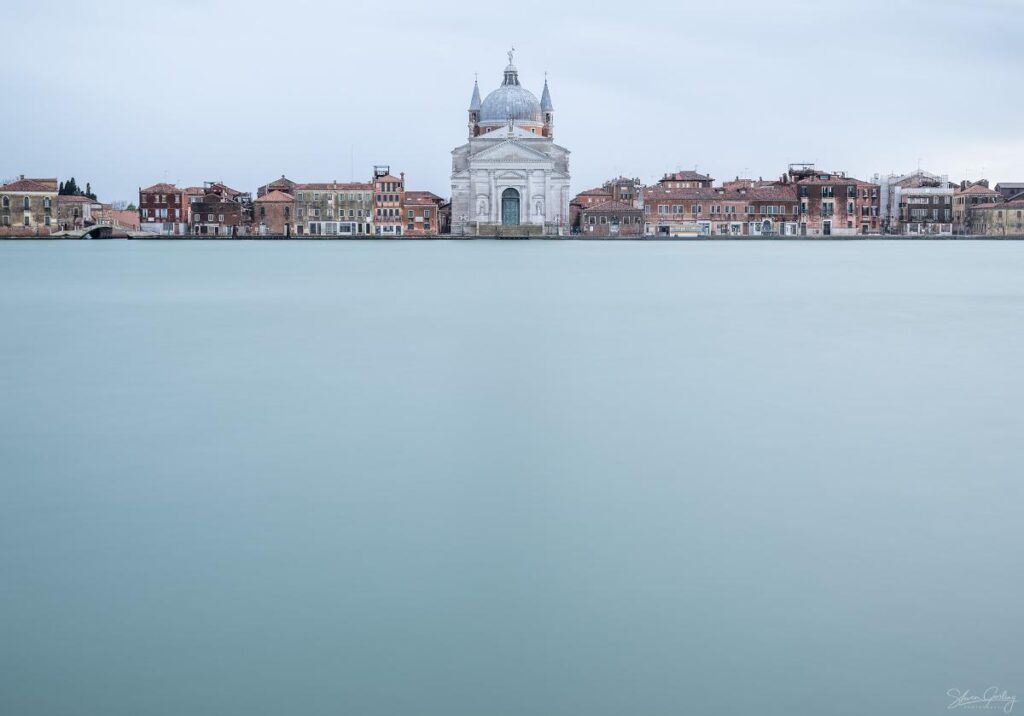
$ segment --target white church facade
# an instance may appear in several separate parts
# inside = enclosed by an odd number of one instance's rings
[[[502,85],[481,101],[478,84],[474,86],[469,112],[469,138],[467,143],[453,150],[451,224],[454,235],[511,236],[554,235],[568,233],[570,190],[569,151],[554,143],[554,110],[546,79],[541,100],[520,85],[517,69],[513,63],[513,53],[509,51],[509,64],[505,69]]]

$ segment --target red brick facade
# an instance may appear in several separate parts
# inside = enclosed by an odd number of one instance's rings
[[[425,237],[438,235],[441,230],[440,223],[440,211],[443,201],[440,197],[430,192],[422,191],[409,191],[404,194],[405,199],[402,210],[405,227],[403,235],[409,237]]]
[[[189,223],[188,201],[184,191],[173,184],[161,183],[139,190],[139,215],[140,225],[143,230],[162,234],[181,235],[187,233]]]
[[[880,189],[879,185],[848,177],[841,173],[818,172],[811,169],[790,170],[789,175],[797,189],[800,206],[799,230],[801,235],[850,235],[880,233]]]

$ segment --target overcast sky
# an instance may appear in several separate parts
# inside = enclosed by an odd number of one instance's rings
[[[965,177],[1024,182],[1024,44],[1024,0],[802,0],[698,2],[672,0],[637,3],[560,2],[470,3],[448,0],[351,3],[179,0],[174,2],[19,0],[4,8],[0,179],[20,174],[89,180],[102,200],[137,199],[137,188],[164,180],[190,185],[216,179],[248,191],[284,173],[296,181],[343,181],[367,178],[374,163],[407,173],[408,186],[449,196],[450,150],[464,141],[474,72],[479,72],[483,95],[499,85],[509,46],[515,44],[522,83],[538,95],[548,70],[556,115],[556,140],[572,151],[573,190],[580,191],[619,173],[651,181],[666,171],[695,167],[720,179],[742,175],[776,177],[792,162],[807,162],[859,176],[924,168],[958,180]]]

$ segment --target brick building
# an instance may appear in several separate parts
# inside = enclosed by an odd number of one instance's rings
[[[589,206],[582,209],[580,217],[580,233],[586,238],[641,237],[644,232],[644,210],[616,200],[610,200],[595,206]]]
[[[231,237],[246,234],[252,222],[251,204],[248,194],[232,189],[218,182],[207,183],[202,200],[190,202],[190,233],[195,236]]]
[[[604,187],[598,187],[578,193],[570,202],[569,207],[570,228],[574,232],[579,232],[581,229],[581,215],[584,209],[606,203],[612,200],[612,192]]]
[[[435,236],[440,233],[439,216],[441,207],[444,202],[439,196],[427,191],[406,191],[402,210],[405,221],[404,236],[418,237]]]
[[[403,223],[402,208],[404,203],[405,191],[404,172],[399,176],[392,175],[388,166],[376,166],[374,170],[373,185],[373,221],[375,235],[383,237],[392,237],[401,236],[403,232]]]
[[[881,232],[880,201],[880,189],[879,185],[849,177],[841,172],[825,172],[817,170],[811,165],[791,165],[788,175],[790,181],[797,187],[799,202],[799,235],[843,236]]]
[[[581,214],[587,207],[594,207],[609,202],[615,202],[623,204],[631,208],[642,208],[644,187],[639,179],[635,178],[618,177],[604,182],[601,187],[590,189],[580,193],[570,201],[570,226],[574,232],[581,232]]]
[[[138,210],[141,230],[150,232],[168,235],[184,235],[188,232],[189,222],[188,200],[184,191],[173,184],[159,183],[144,189],[140,187]]]
[[[293,196],[296,188],[296,183],[286,178],[284,174],[279,179],[262,186],[257,189],[257,198],[262,197],[271,192],[276,191]]]
[[[292,195],[276,190],[258,196],[254,203],[254,232],[261,235],[292,236],[294,223],[295,200]]]
[[[745,236],[796,235],[798,229],[799,207],[795,185],[788,183],[780,183],[750,188],[740,186],[736,188],[710,187],[679,188],[660,182],[644,191],[645,233],[661,236]]]
[[[947,235],[952,233],[953,224],[952,217],[952,202],[954,190],[948,187],[910,187],[899,191],[895,217],[896,221],[890,230],[903,235]]]
[[[56,227],[58,179],[54,178],[27,178],[22,175],[16,180],[0,186],[0,235],[38,235],[51,233]]]
[[[368,182],[353,182],[347,183],[332,182],[328,183],[306,183],[292,184],[295,210],[295,234],[302,236],[366,236],[372,234],[373,184]]]
[[[681,171],[667,174],[657,183],[663,188],[672,189],[711,188],[714,182],[713,178],[695,171]]]

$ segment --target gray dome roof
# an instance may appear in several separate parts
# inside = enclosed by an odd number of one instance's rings
[[[542,122],[542,115],[541,104],[534,94],[519,85],[517,72],[514,66],[510,65],[505,72],[505,80],[502,86],[489,94],[482,102],[479,122],[505,122],[509,120],[518,121]]]

